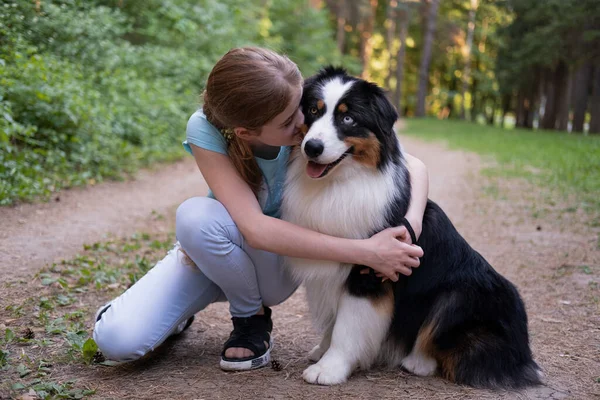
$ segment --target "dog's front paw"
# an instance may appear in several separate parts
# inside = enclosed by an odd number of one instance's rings
[[[307,382],[312,384],[327,385],[334,385],[344,383],[347,379],[348,375],[345,371],[345,368],[335,369],[328,368],[323,366],[319,364],[315,364],[304,370],[303,375],[303,379]]]
[[[320,345],[316,345],[309,353],[308,356],[309,360],[314,362],[318,362],[326,351],[326,349],[322,349]]]
[[[352,364],[342,357],[337,357],[328,351],[318,363],[307,368],[303,373],[303,377],[306,382],[314,384],[327,385],[333,385],[345,382],[351,374],[353,369]]]

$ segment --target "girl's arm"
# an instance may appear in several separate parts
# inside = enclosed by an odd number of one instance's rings
[[[418,239],[422,231],[422,223],[425,209],[427,204],[429,185],[428,171],[424,163],[417,158],[407,153],[404,153],[410,174],[411,190],[411,201],[405,217],[411,225],[417,238]],[[409,238],[408,244],[411,242],[409,234],[408,240]]]
[[[404,153],[409,171],[410,175],[411,189],[411,200],[405,217],[409,222],[415,233],[417,240],[422,232],[422,222],[424,213],[428,198],[428,191],[429,187],[428,180],[428,172],[424,163],[415,157],[407,153]],[[398,237],[399,239],[408,244],[412,244],[412,240],[408,232]],[[378,277],[383,277],[384,281],[389,278],[380,272],[376,272]],[[369,274],[369,269],[362,269],[361,274]]]
[[[256,198],[249,186],[244,182],[231,162],[228,156],[191,145],[198,167],[215,196],[226,208],[247,242],[252,247],[287,256],[367,265],[394,281],[398,280],[397,273],[411,275],[411,268],[419,265],[418,257],[423,255],[422,250],[417,246],[407,244],[396,238],[408,235],[405,227],[389,228],[367,239],[357,240],[333,237],[310,230],[282,220],[264,215]]]

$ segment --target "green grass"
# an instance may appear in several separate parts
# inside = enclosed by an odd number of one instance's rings
[[[498,167],[492,168],[492,173],[504,176],[526,178],[541,187],[556,191],[563,196],[576,199],[576,207],[580,207],[596,215],[600,213],[600,136],[585,136],[563,132],[537,131],[518,129],[505,129],[460,121],[427,119],[407,119],[405,134],[432,141],[444,140],[451,148],[462,149],[493,157],[498,163]]]

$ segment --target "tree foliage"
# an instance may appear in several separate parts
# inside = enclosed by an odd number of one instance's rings
[[[421,115],[424,87],[428,88],[425,104],[428,114],[444,118],[460,117],[493,123],[512,112],[521,126],[532,128],[535,120],[542,128],[566,130],[572,113],[578,115],[577,127],[582,127],[586,111],[590,117],[590,133],[600,129],[600,84],[595,77],[600,75],[600,0],[477,0],[440,0],[437,15],[431,13],[438,0],[378,0],[375,28],[370,34],[373,47],[371,61],[364,75],[389,88],[391,97],[405,116]],[[372,0],[343,1],[339,0],[325,0],[334,20],[343,22],[345,30],[338,27],[337,32],[346,32],[345,37],[337,38],[338,43],[344,43],[344,52],[354,55],[360,54],[362,22],[370,17],[366,11]],[[429,32],[434,16],[436,20],[430,67],[426,71],[419,65],[426,66]],[[393,16],[410,16],[406,21]],[[407,40],[400,39],[407,28]],[[400,76],[403,82],[397,82],[395,75]],[[419,79],[420,73],[425,75],[425,79]],[[350,3],[346,8],[340,6]]]
[[[58,0],[26,1],[12,0],[0,4],[0,205],[10,204],[16,200],[46,196],[60,188],[120,177],[151,162],[171,160],[182,156],[181,146],[187,119],[198,105],[203,84],[210,70],[219,57],[231,48],[244,45],[262,45],[287,53],[308,75],[327,62],[342,63],[342,57],[331,38],[332,29],[325,11],[311,8],[308,3],[290,0],[266,1],[227,0],[216,2],[209,0],[149,0],[144,2],[115,0]]]

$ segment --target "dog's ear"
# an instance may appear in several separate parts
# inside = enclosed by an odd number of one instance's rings
[[[395,108],[388,99],[382,89],[378,86],[374,84],[371,84],[372,96],[371,107],[377,120],[377,124],[383,132],[388,132],[392,131],[394,125],[398,118],[398,114]]]

